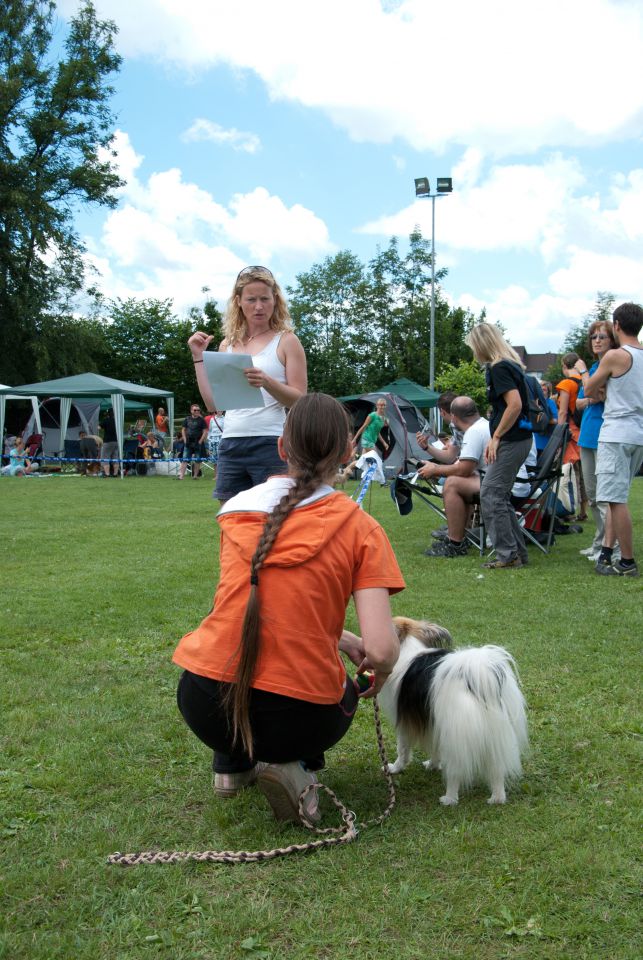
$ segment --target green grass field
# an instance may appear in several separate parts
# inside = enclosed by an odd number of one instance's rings
[[[355,844],[257,865],[234,866],[191,863],[123,868],[106,865],[110,852],[143,850],[267,849],[302,840],[302,829],[274,822],[265,799],[254,789],[225,802],[212,795],[209,752],[185,728],[174,701],[178,670],[170,663],[175,641],[209,611],[217,568],[217,536],[210,482],[163,479],[90,480],[73,477],[0,480],[0,527],[2,534],[2,712],[0,773],[2,930],[0,956],[13,960],[112,960],[248,958],[477,958],[638,958],[643,954],[638,917],[640,818],[640,690],[643,579],[599,578],[577,550],[589,544],[592,532],[560,537],[549,558],[532,549],[528,569],[483,572],[477,554],[453,561],[421,556],[438,518],[418,502],[409,517],[399,517],[386,489],[373,489],[370,509],[389,533],[408,585],[392,602],[395,613],[436,619],[451,630],[458,644],[502,643],[516,657],[529,707],[531,746],[521,783],[511,790],[506,807],[488,807],[483,786],[464,796],[457,808],[440,807],[440,776],[423,770],[420,756],[397,781],[397,807],[384,825],[362,833]],[[387,801],[378,763],[371,706],[364,702],[347,738],[328,754],[323,779],[362,820],[378,815]],[[638,558],[643,560],[643,480],[631,492]],[[394,749],[394,734],[384,728],[390,754]],[[347,626],[356,627],[351,607]]]

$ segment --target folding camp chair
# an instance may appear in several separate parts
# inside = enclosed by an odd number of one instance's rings
[[[80,473],[80,468],[79,464],[80,456],[80,444],[79,440],[66,438],[64,442],[64,450],[58,455],[63,458],[60,462],[60,473]]]
[[[139,447],[140,443],[138,437],[126,437],[123,442],[123,468],[126,475],[129,474],[134,475],[138,473],[145,474],[145,468],[142,464],[142,459],[139,454]]]
[[[423,479],[414,474],[399,475],[391,483],[391,494],[401,513],[405,514],[411,512],[413,496],[417,496],[423,503],[437,514],[446,525],[447,521],[444,509],[437,504],[444,501],[441,487],[431,479]],[[478,501],[473,503],[474,509],[473,518],[471,526],[465,529],[465,539],[479,551],[480,555],[484,554],[486,539],[486,533]]]
[[[541,455],[536,467],[536,471],[530,479],[530,490],[517,512],[524,536],[544,553],[548,554],[552,545],[556,515],[556,505],[562,474],[563,457],[568,441],[568,424],[560,424],[555,427],[549,440]]]
[[[32,461],[37,460],[43,456],[43,435],[39,433],[32,433],[25,442],[26,455]]]

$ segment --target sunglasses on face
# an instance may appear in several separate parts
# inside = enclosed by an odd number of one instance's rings
[[[608,340],[610,339],[608,335],[602,334],[594,334],[590,336],[590,340]]]
[[[244,268],[240,271],[237,277],[237,281],[244,276],[259,272],[266,274],[273,282],[275,282],[274,277],[270,270],[264,266],[258,265],[252,265]]]

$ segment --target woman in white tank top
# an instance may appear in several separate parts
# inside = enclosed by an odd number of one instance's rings
[[[261,391],[264,403],[261,407],[226,411],[225,426],[220,444],[215,496],[223,502],[240,492],[266,480],[268,476],[284,472],[287,466],[278,456],[277,439],[282,433],[286,410],[307,391],[307,370],[304,350],[294,333],[284,296],[272,273],[263,266],[249,266],[239,273],[227,308],[224,326],[225,337],[218,351],[252,355],[253,366],[245,369],[244,373],[249,384]],[[209,412],[216,410],[216,403],[203,364],[203,353],[214,337],[198,330],[188,341],[195,365],[198,387]]]

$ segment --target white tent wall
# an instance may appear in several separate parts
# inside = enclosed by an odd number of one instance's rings
[[[121,462],[121,476],[123,476],[122,457],[124,434],[124,413],[126,400],[156,398],[157,402],[164,400],[171,419],[174,414],[174,398],[171,392],[115,379],[90,372],[27,385],[13,389],[22,396],[32,395],[59,398],[60,407],[58,447],[57,454],[64,448],[65,437],[72,438],[68,424],[69,412],[73,406],[78,407],[82,398],[96,402],[96,406],[100,408],[100,400],[95,401],[96,397],[109,397],[114,413],[118,446]],[[97,430],[97,425],[87,431],[94,434]],[[89,424],[84,423],[83,428],[87,429]]]
[[[101,413],[100,402],[76,400],[69,397],[47,398],[39,403],[37,398],[33,396],[34,412],[27,423],[23,434],[25,438],[36,430],[43,435],[43,452],[45,456],[53,457],[64,456],[65,440],[78,440],[80,431],[84,431],[89,434],[98,434]],[[110,399],[114,413],[119,451],[119,457],[122,461],[123,456],[125,408],[125,397],[121,394],[111,394]],[[53,400],[60,403],[59,419],[46,407]],[[174,398],[169,396],[166,400],[169,417],[173,417],[174,409]],[[41,416],[40,411],[45,408],[46,423],[51,424],[52,420],[56,420],[56,426],[47,425],[43,431],[41,424]],[[69,419],[72,410],[76,412],[79,423],[69,427]],[[146,411],[152,427],[154,424],[154,412],[151,406]],[[4,402],[5,396],[0,395],[0,402]],[[28,399],[17,395],[14,399]]]
[[[97,434],[100,409],[99,403],[65,398],[48,398],[37,404],[37,420],[35,412],[29,420],[23,434],[25,438],[34,432],[42,433],[43,437],[43,452],[45,456],[55,457],[64,454],[64,439],[77,440],[81,429],[90,434]],[[48,406],[50,401],[60,399],[60,416],[56,418]],[[76,412],[79,423],[73,426],[69,427],[69,416],[73,408]],[[63,412],[68,403],[68,408],[63,430]],[[46,426],[40,425],[42,420]],[[67,404],[62,403],[67,400]]]
[[[23,396],[10,393],[11,388],[5,385],[0,384],[0,442],[4,442],[4,429],[6,406],[6,400],[28,400],[31,402],[33,411],[32,417],[34,422],[37,427],[37,432],[42,433],[40,421],[38,398],[35,396]],[[25,436],[29,436],[28,432]],[[0,452],[4,453],[4,449]]]
[[[123,451],[124,427],[124,417],[125,399],[122,394],[111,394],[111,400],[116,428],[121,478],[124,477]],[[110,468],[108,463],[108,470]]]

